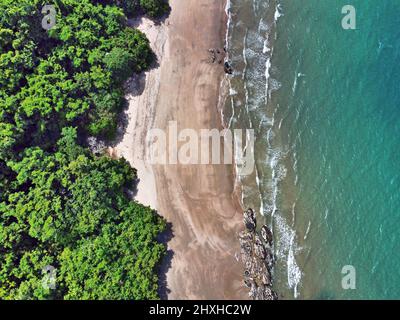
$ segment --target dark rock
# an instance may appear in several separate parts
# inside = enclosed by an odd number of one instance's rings
[[[265,224],[261,229],[260,231],[262,239],[269,245],[272,246],[273,238],[272,232],[270,230]]]
[[[252,299],[256,299],[257,295],[258,297],[257,291],[258,293],[258,288],[256,284],[254,283],[252,283],[250,290],[249,295]]]
[[[255,231],[256,227],[256,219],[254,211],[252,209],[248,209],[244,214],[244,223],[247,229],[251,231]]]
[[[249,279],[247,278],[245,278],[244,283],[246,286],[246,287],[251,288],[253,282]]]
[[[274,261],[271,249],[272,245],[272,234],[266,226],[263,226],[259,235],[256,230],[256,214],[252,209],[248,209],[244,214],[244,218],[243,219],[246,230],[239,233],[239,240],[241,251],[240,259],[244,267],[244,284],[250,289],[249,296],[255,300],[272,300],[277,299],[277,296],[272,289],[272,279],[271,274]]]
[[[224,69],[225,73],[230,74],[230,75],[233,74],[233,69],[229,61],[225,61],[224,65]]]
[[[258,257],[264,260],[266,259],[267,255],[266,250],[262,244],[261,245],[257,244],[255,244],[254,247],[254,251],[257,256]]]
[[[271,285],[271,278],[269,272],[267,273],[269,274],[263,274],[262,277],[262,281],[264,285],[269,286]]]
[[[239,235],[239,241],[241,249],[241,254],[250,256],[252,253],[252,243],[253,239],[251,234],[247,232],[241,232]]]

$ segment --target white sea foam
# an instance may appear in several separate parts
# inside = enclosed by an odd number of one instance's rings
[[[229,0],[227,0],[226,3],[225,9],[226,15],[229,15],[230,12],[229,11],[231,7],[231,1]]]
[[[274,16],[274,18],[275,24],[282,15],[283,17],[282,8],[280,4],[279,4],[278,4],[275,11]]]
[[[265,215],[264,208],[264,201],[262,195],[260,179],[259,170],[258,172],[257,166],[255,166],[256,180],[257,187],[259,192],[260,208],[260,215],[263,216]]]
[[[229,128],[233,125],[235,119],[248,119],[250,128],[255,124],[258,132],[262,132],[265,136],[258,136],[267,142],[264,165],[255,168],[255,181],[257,185],[260,203],[260,214],[272,218],[272,232],[277,232],[275,253],[278,259],[287,265],[288,286],[292,289],[295,297],[299,297],[299,289],[301,281],[301,271],[296,262],[296,254],[299,249],[296,243],[296,235],[294,230],[295,214],[295,203],[292,208],[292,219],[289,212],[288,219],[292,220],[292,227],[288,225],[279,208],[280,184],[287,176],[287,169],[284,165],[284,160],[288,153],[286,146],[278,146],[279,132],[283,118],[276,120],[281,122],[275,124],[275,116],[279,106],[271,106],[269,102],[273,92],[280,89],[282,85],[274,76],[278,71],[273,64],[272,58],[274,51],[272,44],[277,32],[273,30],[279,18],[283,15],[281,5],[276,6],[274,14],[274,21],[267,21],[266,15],[260,13],[260,9],[269,9],[270,1],[261,1],[253,0],[254,21],[248,24],[238,18],[235,3],[228,0],[226,7],[228,18],[228,30],[230,34],[226,36],[227,49],[229,46],[229,41],[242,42],[242,51],[238,53],[234,50],[231,51],[231,62],[238,66],[243,65],[243,69],[237,68],[234,73],[235,83],[242,78],[243,88],[229,88],[229,97],[231,101],[232,115],[229,121]],[[250,194],[254,195],[254,188],[240,183],[242,194],[242,205]],[[296,73],[294,92],[298,84],[298,80],[302,75]],[[237,173],[237,184],[242,180]],[[236,35],[233,29],[238,30]],[[247,4],[251,6],[251,2]],[[234,169],[238,172],[238,168]]]
[[[263,47],[263,53],[266,54],[270,52],[271,52],[271,50],[269,46],[269,41],[267,38],[264,42]]]
[[[246,28],[246,32],[245,35],[243,39],[243,48],[242,55],[243,61],[245,66],[243,70],[242,77],[243,81],[245,78],[248,64],[247,61],[246,48],[246,44],[248,31]]]
[[[230,29],[232,25],[231,5],[231,2],[232,1],[228,0],[226,2],[225,12],[228,18],[227,21],[227,29],[225,39],[225,47],[227,51],[227,59],[229,59],[229,50],[228,52],[229,45],[229,41]]]
[[[228,122],[228,128],[232,129],[232,124],[235,118],[235,113],[234,100],[232,96],[230,100],[231,102],[231,116]]]
[[[303,238],[305,240],[306,240],[309,234],[311,227],[311,221],[309,221],[305,234]]]
[[[271,62],[269,57],[266,62],[265,69],[265,95],[266,103],[268,103],[269,85],[269,81],[270,75],[269,71],[271,67]]]
[[[297,87],[297,85],[298,75],[296,74],[294,78],[294,80],[292,88],[292,93],[294,93]]]
[[[271,78],[270,81],[270,87],[271,92],[274,91],[276,91],[280,89],[282,85],[278,80]]]
[[[262,17],[259,21],[258,32],[260,34],[269,32],[270,28],[268,24],[268,23],[265,22],[263,18]]]
[[[229,95],[232,96],[239,94],[238,93],[236,90],[231,87],[229,89]]]
[[[279,184],[286,176],[286,169],[282,163],[282,160],[288,153],[279,149],[273,149],[269,151],[270,161],[269,159],[269,164],[272,170],[271,191],[271,204],[270,208],[272,217],[276,223],[277,236],[276,239],[276,252],[278,259],[286,260],[287,267],[288,287],[293,290],[295,299],[299,296],[299,287],[301,280],[301,271],[296,262],[295,254],[299,249],[296,244],[296,235],[294,230],[288,225],[283,217],[279,213],[277,205],[277,200],[279,193]],[[295,206],[293,206],[291,210],[295,211]],[[292,221],[294,223],[294,217]]]
[[[230,41],[229,41],[232,25],[232,16],[231,9],[232,5],[231,0],[226,0],[225,12],[228,18],[227,21],[227,28],[225,42],[225,46],[227,53],[227,55],[226,60],[230,60],[229,53]],[[230,101],[231,107],[231,116],[229,119],[228,124],[228,128],[232,128],[232,125],[235,119],[235,103],[233,97],[233,96],[238,94],[238,92],[232,88],[231,77],[227,77],[229,88],[229,94],[231,97]],[[236,104],[240,107],[240,102],[239,100]],[[234,76],[236,75],[234,71]]]
[[[278,128],[281,129],[284,118],[282,118],[279,123]]]
[[[293,294],[295,298],[299,298],[299,288],[301,281],[302,273],[296,261],[295,254],[302,248],[298,248],[296,244],[296,234],[294,230],[288,225],[283,217],[279,215],[276,215],[274,220],[277,234],[275,247],[276,249],[275,251],[278,259],[286,259],[287,269],[287,275],[288,287],[293,290]]]
[[[288,282],[289,288],[292,288],[294,292],[294,298],[298,298],[299,294],[298,289],[299,284],[301,280],[302,275],[301,271],[296,262],[294,254],[294,248],[293,248],[295,240],[295,233],[293,233],[291,239],[290,244],[287,261],[288,275]]]
[[[292,209],[292,226],[294,229],[296,218],[296,212],[295,208],[297,203],[297,198],[296,201],[293,202]]]
[[[298,166],[298,163],[297,152],[295,151],[293,151],[293,160],[294,158],[293,165],[293,170],[295,173],[294,185],[297,186],[298,184],[298,173],[297,175],[298,169],[297,170]],[[296,149],[294,146],[294,150]]]
[[[329,210],[327,207],[325,210],[325,214],[324,219],[327,220],[329,214]]]
[[[269,189],[270,189],[270,199],[271,207],[270,213],[273,218],[278,209],[277,202],[279,192],[279,184],[286,176],[287,171],[285,167],[281,162],[281,158],[285,157],[285,153],[279,148],[273,148],[271,144],[272,140],[271,136],[274,134],[271,127],[268,133],[267,141],[269,145],[267,156],[268,163],[272,173],[271,178]]]

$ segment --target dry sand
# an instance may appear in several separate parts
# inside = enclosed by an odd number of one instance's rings
[[[129,106],[125,113],[128,123],[121,141],[109,152],[119,157],[124,157],[137,171],[139,182],[135,199],[139,202],[155,209],[159,208],[157,205],[156,186],[152,166],[145,161],[145,155],[147,151],[146,134],[153,127],[156,101],[160,83],[160,68],[159,63],[163,55],[164,46],[166,42],[166,26],[162,24],[157,25],[146,17],[133,20],[129,20],[129,24],[145,33],[150,42],[151,46],[157,57],[157,63],[152,69],[135,77],[131,80],[127,90],[128,92],[127,98],[129,102]]]
[[[166,277],[169,299],[247,299],[248,295],[243,283],[242,268],[235,258],[235,253],[239,252],[239,245],[237,235],[242,226],[242,211],[234,187],[233,167],[228,165],[162,165],[150,166],[143,161],[146,150],[145,136],[148,130],[153,127],[166,130],[169,120],[177,121],[179,129],[190,128],[195,130],[216,128],[222,130],[218,104],[220,93],[220,83],[224,76],[223,66],[207,62],[209,55],[208,48],[222,48],[224,44],[226,19],[224,10],[225,0],[170,0],[172,11],[168,19],[160,26],[156,26],[147,20],[136,22],[138,27],[147,34],[160,60],[160,65],[146,73],[145,87],[135,95],[130,97],[130,106],[127,114],[130,119],[125,136],[115,149],[118,154],[125,157],[138,171],[140,180],[136,199],[155,208],[172,226],[173,237],[167,245],[173,256]]]

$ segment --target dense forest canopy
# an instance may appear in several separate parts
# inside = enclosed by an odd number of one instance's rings
[[[123,9],[127,16],[134,16],[139,13],[143,12],[149,16],[154,18],[158,18],[164,15],[169,12],[170,8],[167,0],[162,0],[104,0],[98,0],[97,3],[110,4],[115,4]]]
[[[56,10],[56,25],[48,31],[42,28],[42,7],[49,1],[33,0],[0,0],[0,299],[157,299],[157,280],[156,268],[166,248],[155,239],[165,229],[165,223],[153,210],[130,200],[126,192],[136,178],[136,173],[125,160],[113,160],[106,156],[92,155],[85,145],[86,137],[112,138],[116,129],[117,116],[125,104],[122,84],[131,74],[148,69],[154,58],[147,39],[140,31],[127,27],[127,15],[143,12],[152,17],[158,17],[170,10],[165,0],[100,1],[78,0],[51,0]],[[56,270],[54,288],[42,284],[48,265]]]

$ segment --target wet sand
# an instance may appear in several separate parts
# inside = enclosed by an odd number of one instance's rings
[[[156,182],[158,210],[172,225],[173,237],[168,245],[173,254],[170,268],[166,278],[169,291],[168,299],[247,299],[247,291],[243,285],[242,268],[235,258],[235,253],[240,251],[237,235],[242,226],[242,211],[234,186],[233,168],[229,165],[179,165],[158,165],[153,167]],[[197,130],[215,128],[222,130],[220,114],[218,106],[221,82],[224,76],[223,65],[209,63],[209,48],[223,48],[226,26],[225,1],[213,0],[170,0],[172,11],[167,23],[167,39],[161,64],[161,77],[155,112],[155,127],[167,130],[168,121],[177,121],[178,130],[188,128]]]

